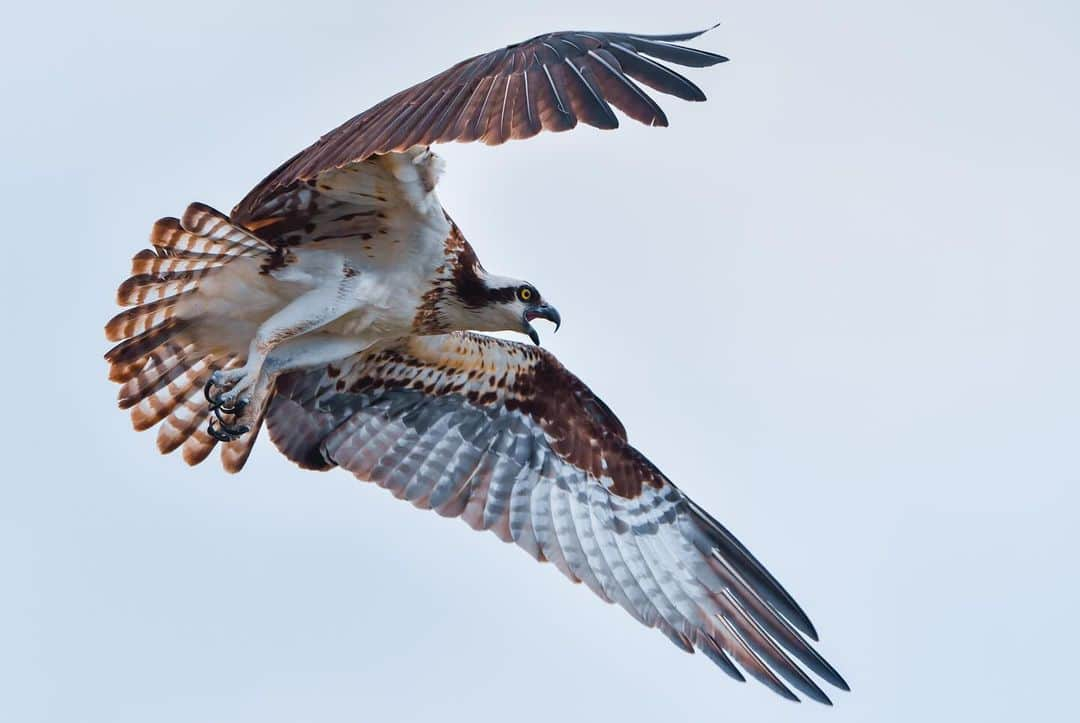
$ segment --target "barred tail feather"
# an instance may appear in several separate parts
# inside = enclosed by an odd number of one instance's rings
[[[185,297],[193,294],[190,290],[182,294],[164,298],[127,309],[114,316],[107,324],[105,328],[106,337],[111,341],[119,341],[132,338],[157,327],[174,318],[177,304]]]
[[[183,229],[206,240],[229,245],[235,249],[243,248],[258,252],[275,251],[274,247],[248,231],[232,223],[228,216],[205,204],[196,202],[189,205],[181,221]]]
[[[252,451],[261,429],[266,419],[270,404],[266,404],[252,426],[251,432],[223,448],[221,455],[221,462],[226,472],[237,473],[244,467]]]
[[[181,374],[185,372],[190,364],[190,357],[194,352],[195,347],[192,343],[184,346],[169,342],[148,355],[147,361],[137,375],[123,383],[118,396],[120,409],[129,409],[172,382]]]
[[[132,425],[139,431],[148,429],[172,414],[189,399],[199,393],[212,372],[212,357],[204,357],[196,360],[175,379],[144,398],[131,409]]]
[[[117,301],[126,308],[105,324],[106,337],[117,344],[105,354],[111,380],[121,383],[118,398],[120,408],[130,410],[133,426],[141,431],[159,424],[157,446],[163,454],[180,449],[185,462],[194,465],[206,460],[218,442],[205,431],[210,412],[202,391],[212,372],[244,365],[243,350],[231,349],[227,341],[213,338],[212,325],[202,324],[198,303],[189,303],[197,293],[201,282],[238,258],[260,256],[274,249],[209,206],[191,203],[181,219],[165,218],[154,224],[150,239],[152,248],[142,250],[133,257],[131,276],[118,287]],[[223,448],[222,463],[229,472],[238,471],[248,459],[258,428],[249,435]]]
[[[206,424],[200,424],[185,441],[181,449],[181,456],[188,465],[194,466],[200,464],[212,453],[218,442],[206,432]],[[206,414],[203,419],[205,422]]]
[[[159,427],[156,441],[159,451],[164,454],[171,453],[181,446],[202,426],[207,422],[209,409],[205,401],[197,395],[191,394],[168,415]]]
[[[130,277],[122,283],[117,292],[117,303],[124,306],[141,305],[179,295],[196,288],[200,280],[208,274],[217,270],[217,266],[180,272],[169,272],[158,274],[138,274]]]
[[[118,383],[126,383],[137,375],[141,370],[142,364],[127,365],[119,364],[110,364],[108,375],[109,380]]]
[[[144,364],[149,358],[149,354],[181,334],[188,323],[186,320],[170,319],[160,325],[148,329],[132,337],[122,341],[107,352],[105,358],[110,364],[130,368],[138,364]]]

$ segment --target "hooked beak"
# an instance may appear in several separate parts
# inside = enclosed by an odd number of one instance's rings
[[[538,333],[534,327],[529,323],[532,319],[540,318],[548,320],[555,325],[555,332],[561,327],[561,317],[556,308],[546,303],[541,304],[530,308],[525,311],[523,315],[523,330],[536,345],[540,345],[540,338]]]

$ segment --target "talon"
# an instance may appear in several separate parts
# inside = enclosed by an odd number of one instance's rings
[[[222,428],[226,428],[230,426],[230,421],[226,419],[223,415],[230,413],[228,411],[219,406],[211,406],[211,410],[219,422]]]
[[[224,402],[219,405],[220,412],[234,416],[239,416],[248,405],[248,400],[238,399],[231,404],[230,404]]]
[[[215,396],[212,391],[214,387],[221,387],[220,379],[215,379],[218,373],[214,373],[204,386],[203,392],[206,400],[212,409],[222,408],[227,413],[232,413],[232,409],[237,407],[234,405],[230,406],[226,399],[229,391],[225,391]]]
[[[229,414],[239,414],[244,411],[244,407],[247,406],[247,400],[240,398],[238,389],[231,389],[217,397],[217,404],[224,413]]]
[[[250,427],[241,424],[226,428],[225,431],[230,434],[234,435],[232,439],[237,439],[250,431]]]
[[[237,427],[236,422],[243,411],[248,405],[248,401],[241,401],[232,407],[211,405],[210,409],[221,425],[227,432]],[[233,418],[226,420],[226,416]]]
[[[215,427],[213,419],[208,422],[207,433],[216,440],[227,443],[233,441],[233,438],[224,432]]]
[[[215,426],[213,418],[208,422],[207,433],[216,440],[226,443],[233,441],[250,431],[249,427],[245,425],[228,426],[219,416],[219,421],[223,421],[221,427]]]
[[[219,369],[211,374],[203,388],[203,392],[212,415],[207,428],[207,433],[218,441],[227,442],[234,440],[251,430],[248,426],[239,424],[240,417],[250,404],[251,400],[249,395],[245,393],[250,384],[243,370],[234,370],[227,372]],[[215,387],[219,393],[215,394]]]
[[[215,408],[220,405],[216,398],[212,395],[211,390],[215,385],[213,375],[210,376],[203,388],[205,398],[212,408]]]

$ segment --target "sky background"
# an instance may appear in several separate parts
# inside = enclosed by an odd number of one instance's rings
[[[541,4],[274,2],[23,3],[6,11],[0,67],[5,352],[0,358],[6,390],[0,499],[0,720],[27,722],[227,721],[861,721],[1065,719],[1075,704],[1080,484],[1080,289],[1080,8],[1075,2],[545,2]],[[441,197],[490,270],[530,279],[562,310],[564,327],[544,343],[616,410],[636,443],[680,486],[729,527],[767,564],[809,612],[823,637],[819,648],[853,685],[833,709],[787,703],[757,684],[737,685],[700,655],[690,656],[511,545],[403,503],[341,471],[321,474],[297,470],[263,439],[240,476],[158,455],[152,433],[134,434],[105,375],[103,324],[114,312],[114,292],[154,221],[197,199],[226,210],[280,161],[353,114],[467,56],[554,29],[678,32],[724,21],[698,44],[734,61],[688,74],[711,98],[706,105],[663,99],[672,126],[548,135],[501,147],[448,145]]]

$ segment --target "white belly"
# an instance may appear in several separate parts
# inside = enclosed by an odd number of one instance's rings
[[[230,337],[230,346],[251,340],[257,328],[281,310],[317,290],[341,284],[348,310],[324,325],[320,331],[347,336],[362,336],[374,340],[404,336],[410,333],[417,309],[430,285],[436,267],[443,262],[441,255],[400,252],[393,258],[385,258],[369,253],[354,241],[347,244],[305,246],[292,249],[289,263],[266,271],[266,257],[238,258],[201,283],[195,299],[185,304],[185,317],[199,316],[215,329],[215,334]]]

